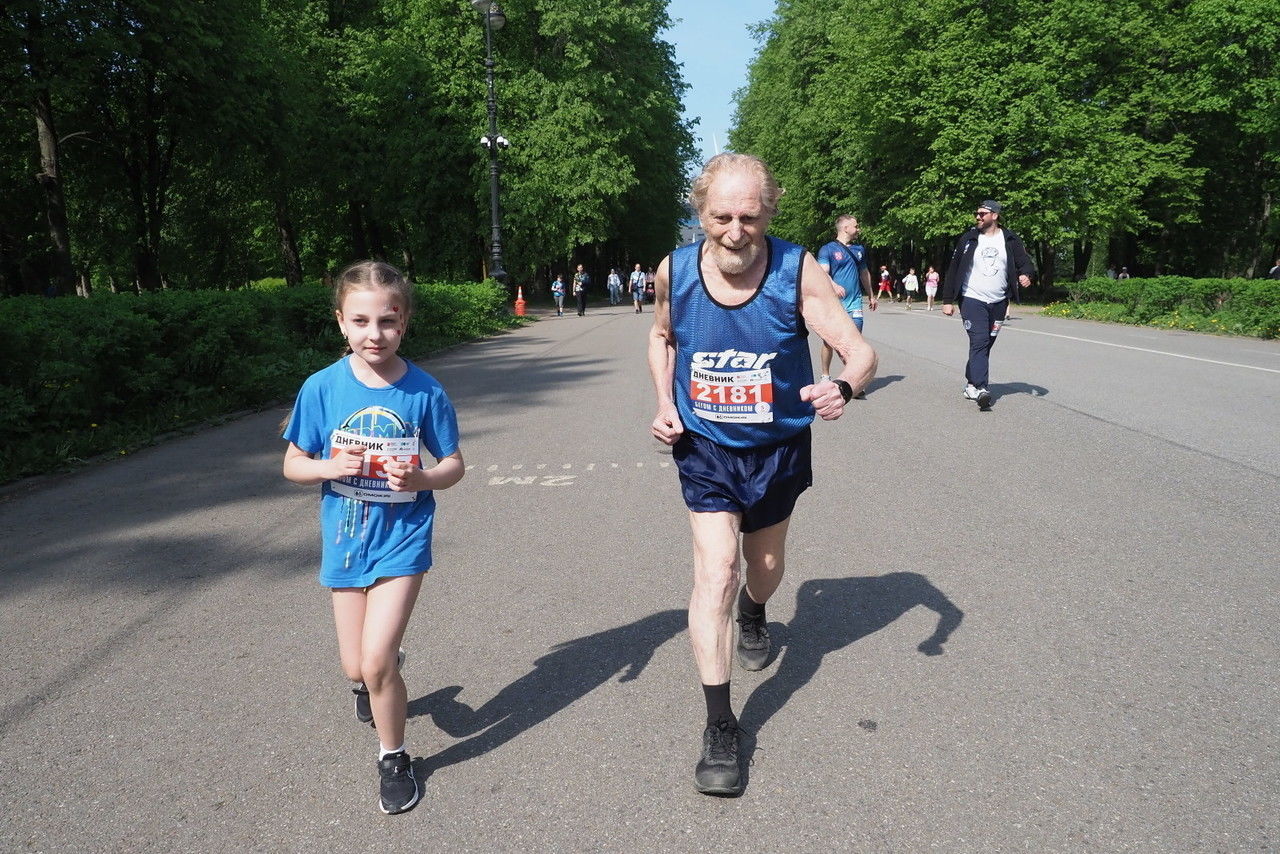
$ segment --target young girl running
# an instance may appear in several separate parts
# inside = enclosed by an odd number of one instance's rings
[[[283,436],[290,443],[284,457],[284,476],[295,483],[321,486],[322,562],[319,581],[331,590],[342,669],[356,683],[356,717],[375,723],[379,739],[380,810],[387,815],[407,811],[419,802],[420,792],[404,742],[408,695],[398,667],[398,651],[424,575],[432,564],[431,543],[435,504],[433,491],[454,486],[464,474],[454,409],[438,381],[397,355],[412,309],[412,288],[396,269],[384,263],[367,261],[351,265],[339,277],[335,292],[336,318],[352,352],[304,381]],[[428,452],[438,464],[425,470],[420,462]]]

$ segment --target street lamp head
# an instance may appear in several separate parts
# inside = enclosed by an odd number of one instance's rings
[[[486,15],[491,29],[496,31],[502,28],[506,24],[506,19],[500,5],[492,0],[471,0],[472,6],[480,13]]]

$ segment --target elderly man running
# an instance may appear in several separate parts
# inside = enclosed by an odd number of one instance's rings
[[[740,629],[736,657],[745,670],[763,669],[771,652],[764,607],[783,576],[785,537],[796,498],[812,483],[810,425],[815,414],[828,421],[841,417],[846,403],[872,379],[878,359],[836,298],[831,280],[806,249],[766,234],[782,191],[764,163],[754,156],[728,153],[714,157],[693,184],[690,198],[707,238],[676,250],[661,263],[656,280],[655,318],[649,345],[649,362],[658,400],[652,435],[671,446],[689,511],[694,545],[694,582],[689,611],[690,636],[708,710],[702,753],[695,771],[695,786],[704,794],[737,795],[742,791],[737,720],[730,705],[730,671],[734,646],[733,613],[736,599]],[[835,349],[845,366],[839,378],[814,383],[807,339],[809,329]],[[746,583],[740,589],[739,534],[746,565]]]

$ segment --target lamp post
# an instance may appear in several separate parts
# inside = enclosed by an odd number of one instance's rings
[[[499,4],[493,0],[471,0],[472,6],[485,16],[486,58],[488,132],[480,141],[482,146],[488,149],[490,165],[491,248],[490,276],[505,285],[507,275],[502,258],[501,224],[499,197],[499,149],[506,149],[510,143],[497,132],[497,108],[494,81],[495,64],[492,47],[492,34],[507,22]]]

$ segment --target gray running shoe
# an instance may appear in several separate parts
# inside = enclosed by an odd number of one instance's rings
[[[737,659],[741,667],[748,671],[758,671],[763,669],[768,662],[771,651],[771,643],[765,617],[748,617],[740,614],[737,618],[739,626],[739,634],[736,650]]]
[[[695,772],[695,786],[700,793],[736,796],[742,793],[742,785],[738,754],[739,748],[739,734],[737,725],[732,721],[722,721],[706,728],[703,735],[703,751]]]

